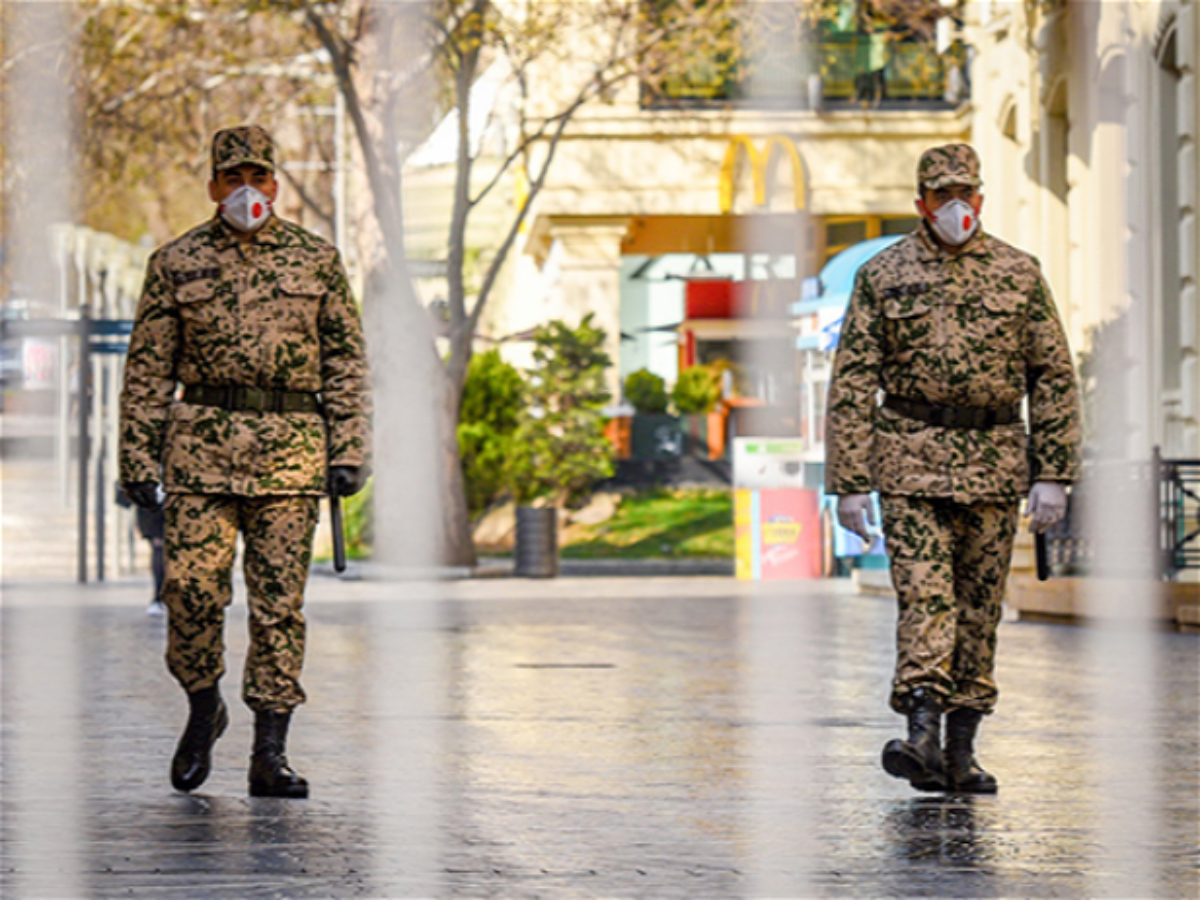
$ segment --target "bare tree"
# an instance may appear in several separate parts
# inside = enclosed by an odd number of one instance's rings
[[[495,3],[488,0],[437,0],[426,5],[373,3],[366,0],[333,4],[305,1],[303,14],[329,55],[359,143],[377,226],[367,284],[388,294],[370,296],[367,302],[386,303],[394,316],[404,318],[406,332],[421,330],[430,359],[426,364],[439,413],[436,425],[441,458],[444,560],[452,564],[473,564],[474,558],[455,432],[463,386],[479,322],[531,207],[546,183],[560,143],[581,108],[609,97],[618,85],[630,79],[658,81],[695,54],[732,57],[731,49],[718,46],[727,39],[730,5],[719,2],[676,2],[648,17],[645,4],[618,0],[596,0],[590,3]],[[406,261],[404,220],[401,205],[404,150],[414,150],[438,111],[456,110],[458,130],[453,196],[446,250],[448,353],[438,356],[432,325],[420,305]],[[504,61],[516,96],[516,139],[500,159],[490,159],[487,179],[477,187],[476,176],[483,147],[472,145],[469,132],[473,86],[485,66]],[[528,191],[490,253],[476,291],[468,292],[468,223],[485,199],[519,167],[528,175]],[[532,79],[550,70],[558,76],[554,91],[535,91]]]
[[[310,158],[332,158],[332,142],[324,130],[307,127],[295,112],[333,101],[334,82],[303,24],[290,17],[256,11],[254,3],[208,3],[161,0],[83,0],[75,6],[74,28],[57,47],[43,49],[73,61],[73,83],[80,130],[76,143],[82,171],[80,207],[86,224],[135,241],[147,233],[156,241],[164,240],[212,213],[201,185],[208,177],[207,143],[216,128],[249,121],[289,123],[297,133],[288,140]],[[321,230],[332,233],[329,188],[319,189],[310,173],[283,168],[280,175]]]
[[[737,64],[731,20],[736,0],[674,0],[668,3],[610,0],[564,3],[535,0],[230,0],[217,4],[199,0],[86,0],[80,5],[78,95],[83,117],[92,224],[128,234],[150,221],[157,238],[180,229],[180,209],[195,214],[181,199],[180,183],[203,175],[203,149],[213,128],[236,121],[274,120],[291,106],[329,101],[329,83],[342,97],[365,187],[366,212],[356,230],[357,261],[365,276],[364,307],[389,362],[402,356],[409,368],[401,381],[381,370],[381,399],[385,404],[418,392],[430,397],[435,416],[421,425],[434,434],[441,527],[436,529],[442,561],[461,566],[475,561],[455,434],[463,385],[478,324],[530,211],[551,172],[560,143],[581,109],[606,100],[625,81],[662,82],[697,58]],[[457,111],[458,137],[446,259],[448,351],[440,351],[431,319],[422,307],[408,264],[402,203],[404,162],[446,113]],[[503,62],[515,100],[511,142],[504,153],[479,166],[482,149],[470,141],[472,87],[486,67]],[[519,170],[527,174],[528,191],[486,256],[480,278],[469,284],[468,270],[477,254],[467,244],[468,225],[488,196]],[[299,195],[322,215],[322,199],[296,183]],[[555,89],[543,90],[544,80],[549,72]]]

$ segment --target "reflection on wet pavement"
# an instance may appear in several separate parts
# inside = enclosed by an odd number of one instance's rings
[[[245,790],[251,716],[240,703],[231,703],[232,727],[216,748],[215,773],[195,796],[173,794],[165,774],[186,704],[162,667],[163,625],[142,614],[140,588],[106,603],[45,608],[9,590],[2,616],[4,634],[3,895],[52,896],[64,886],[86,897],[935,897],[1111,897],[1120,880],[1102,851],[1101,762],[1094,753],[1096,677],[1090,666],[1085,628],[1006,622],[1001,631],[999,711],[983,724],[978,752],[1002,783],[995,797],[918,795],[879,769],[879,750],[903,725],[886,707],[895,616],[888,598],[853,595],[842,585],[821,582],[808,591],[745,593],[729,581],[663,591],[632,580],[548,585],[434,588],[317,580],[310,605],[309,703],[296,714],[289,756],[314,785],[310,801],[250,799]],[[1155,754],[1144,762],[1154,817],[1135,832],[1155,839],[1133,849],[1148,873],[1144,896],[1181,897],[1200,894],[1196,635],[1155,634]],[[240,598],[230,620],[227,695],[236,695],[245,624]],[[46,647],[71,657],[66,695],[48,703]]]

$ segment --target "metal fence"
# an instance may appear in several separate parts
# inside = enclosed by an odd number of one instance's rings
[[[1128,576],[1144,574],[1149,570],[1162,580],[1176,580],[1182,571],[1200,569],[1200,459],[1164,459],[1156,448],[1150,461],[1085,464],[1081,479],[1070,491],[1067,516],[1047,534],[1048,557],[1052,568],[1061,574]],[[1129,521],[1153,521],[1156,525],[1157,535],[1129,535],[1129,540],[1105,545],[1101,555],[1096,538],[1091,533],[1090,508],[1098,491],[1106,491],[1106,508],[1134,510],[1142,503],[1148,519],[1132,514]]]
[[[799,40],[791,54],[758,61],[754,76],[718,58],[699,58],[662,83],[641,85],[641,105],[646,109],[756,107],[820,110],[862,106],[891,110],[954,108],[970,99],[970,69],[965,46],[958,42],[942,51],[931,41],[895,40],[888,35],[852,32]]]
[[[1200,569],[1200,459],[1186,460],[1170,460],[1161,458],[1156,456],[1160,474],[1161,540],[1164,576],[1171,577],[1184,569]]]

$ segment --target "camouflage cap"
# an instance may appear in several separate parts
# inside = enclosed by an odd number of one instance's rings
[[[212,170],[217,172],[247,164],[261,166],[273,172],[275,171],[275,150],[273,141],[269,133],[258,125],[248,125],[220,130],[214,135],[211,148]]]
[[[973,148],[966,143],[954,143],[928,149],[921,155],[917,169],[917,179],[919,190],[935,189],[949,185],[969,185],[978,186],[982,184],[979,159]]]

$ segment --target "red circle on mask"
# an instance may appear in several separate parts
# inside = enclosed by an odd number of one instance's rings
[[[964,214],[962,222],[962,227],[964,231],[970,229],[972,222],[972,218],[970,214]]]
[[[251,214],[253,218],[259,218],[263,213],[263,208],[261,203],[254,203],[251,208]]]

